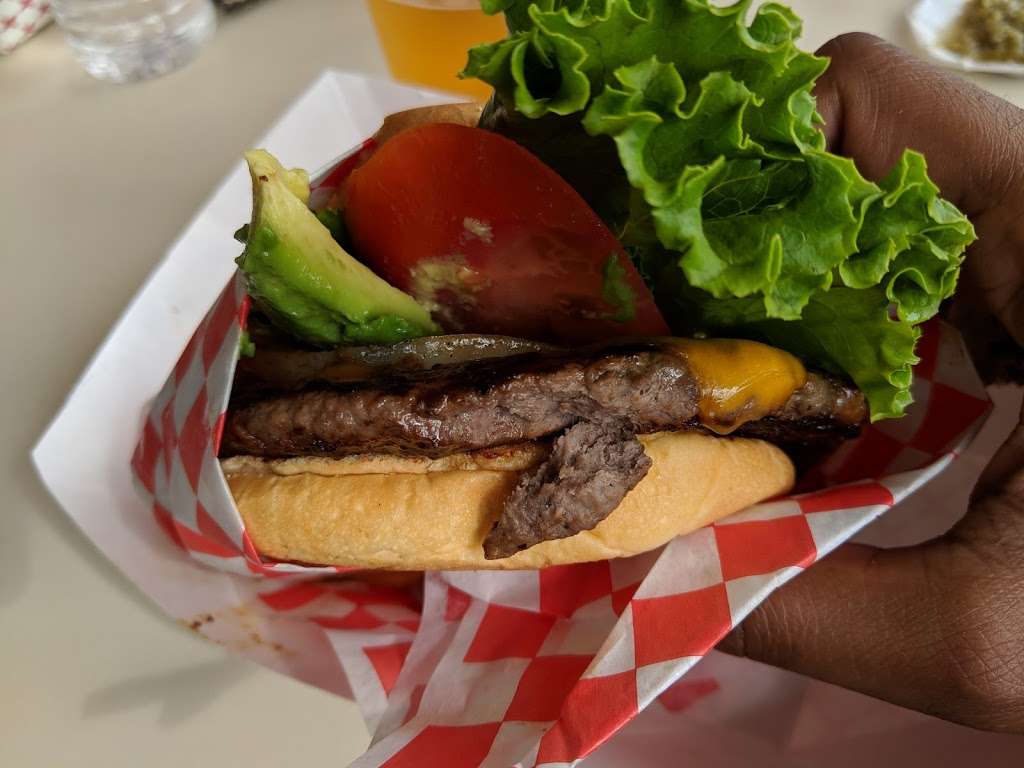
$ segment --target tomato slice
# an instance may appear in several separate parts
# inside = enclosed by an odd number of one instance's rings
[[[616,238],[573,188],[542,162],[516,143],[487,130],[440,122],[409,129],[390,139],[348,179],[344,218],[357,256],[392,284],[408,292],[428,306],[446,330],[501,334],[566,343],[592,342],[613,336],[650,336],[670,333],[652,296]]]

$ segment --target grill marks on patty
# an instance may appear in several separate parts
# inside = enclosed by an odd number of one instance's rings
[[[647,343],[569,353],[531,354],[445,366],[363,382],[336,385],[313,382],[295,391],[260,394],[231,403],[223,439],[222,455],[248,454],[274,458],[309,455],[342,455],[371,452],[414,453],[433,457],[553,436],[578,421],[599,413],[627,420],[637,432],[650,432],[687,425],[697,419],[698,386],[680,355]]]
[[[236,388],[225,425],[221,456],[254,455],[269,458],[385,453],[442,456],[533,440],[555,439],[547,461],[521,478],[484,545],[487,558],[502,558],[544,540],[564,537],[595,527],[645,475],[651,463],[634,435],[674,429],[698,429],[701,388],[684,360],[666,341],[645,340],[570,351],[539,352],[405,371],[366,381],[335,383],[317,380],[316,374],[292,391],[268,390],[246,381]],[[743,425],[734,434],[764,439],[789,446],[827,445],[840,436],[855,434],[866,417],[865,399],[857,389],[829,376],[812,372],[783,407],[763,418]]]
[[[238,385],[230,406],[221,449],[222,456],[253,455],[272,458],[313,455],[340,456],[362,453],[416,454],[436,457],[553,436],[576,422],[600,416],[625,419],[637,433],[698,427],[699,386],[682,357],[657,341],[614,345],[575,352],[533,353],[404,372],[365,381],[334,383],[312,379],[293,390],[268,390]],[[785,406],[762,419],[745,424],[737,433],[788,443],[814,440],[822,433],[854,434],[867,414],[864,398],[854,387],[827,375],[809,372],[806,383],[790,397]]]

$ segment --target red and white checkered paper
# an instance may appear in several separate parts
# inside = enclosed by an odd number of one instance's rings
[[[367,753],[354,764],[360,768],[441,765],[451,768],[571,765],[584,758],[660,695],[663,706],[682,709],[717,686],[713,680],[672,685],[768,594],[939,474],[974,437],[991,405],[955,331],[937,322],[929,323],[920,344],[914,386],[915,404],[905,418],[872,426],[825,461],[807,478],[816,490],[757,505],[638,557],[525,572],[428,572],[423,594],[371,585],[339,574],[346,569],[308,567],[262,559],[248,538],[216,459],[239,343],[249,307],[242,277],[235,275],[198,328],[150,410],[132,465],[138,486],[168,537],[205,566],[234,574],[232,596],[224,598],[224,574],[211,572],[210,601],[219,608],[190,622],[194,628],[298,678],[358,700],[374,739]],[[314,183],[314,208],[373,145],[367,142],[336,162]]]

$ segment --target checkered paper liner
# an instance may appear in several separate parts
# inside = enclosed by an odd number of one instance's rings
[[[374,738],[368,752],[354,763],[357,768],[444,765],[450,768],[572,765],[589,754],[658,697],[669,710],[712,692],[714,681],[677,681],[768,594],[946,469],[978,431],[991,405],[954,329],[935,321],[927,325],[920,346],[914,386],[915,404],[904,419],[874,425],[826,459],[809,477],[816,490],[762,503],[638,557],[523,572],[438,572],[426,574],[423,594],[344,577],[344,569],[268,561],[255,550],[234,505],[216,457],[249,303],[243,277],[236,273],[199,326],[150,410],[131,464],[138,487],[171,540],[208,568],[210,610],[187,621],[190,627],[294,677],[357,700]],[[315,208],[375,145],[368,141],[336,161],[314,181],[311,202]]]
[[[9,53],[49,23],[51,19],[50,7],[51,3],[47,0],[0,0],[0,55]]]

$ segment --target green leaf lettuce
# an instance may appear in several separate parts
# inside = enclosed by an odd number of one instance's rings
[[[847,374],[867,395],[873,419],[900,416],[908,403],[917,325],[935,315],[942,300],[953,293],[965,247],[975,238],[972,226],[928,178],[924,157],[908,149],[887,177],[876,183],[863,178],[852,160],[827,152],[811,90],[829,62],[796,47],[802,23],[788,7],[769,2],[750,14],[751,0],[724,7],[698,0],[482,0],[486,12],[505,12],[510,31],[507,40],[472,48],[465,73],[494,85],[496,96],[488,111],[492,124],[533,150],[574,184],[619,235],[672,321],[685,316],[689,329],[765,338],[815,363]],[[614,145],[617,167],[596,169],[601,181],[596,192],[577,181],[587,164],[573,150],[604,166],[604,142]]]

